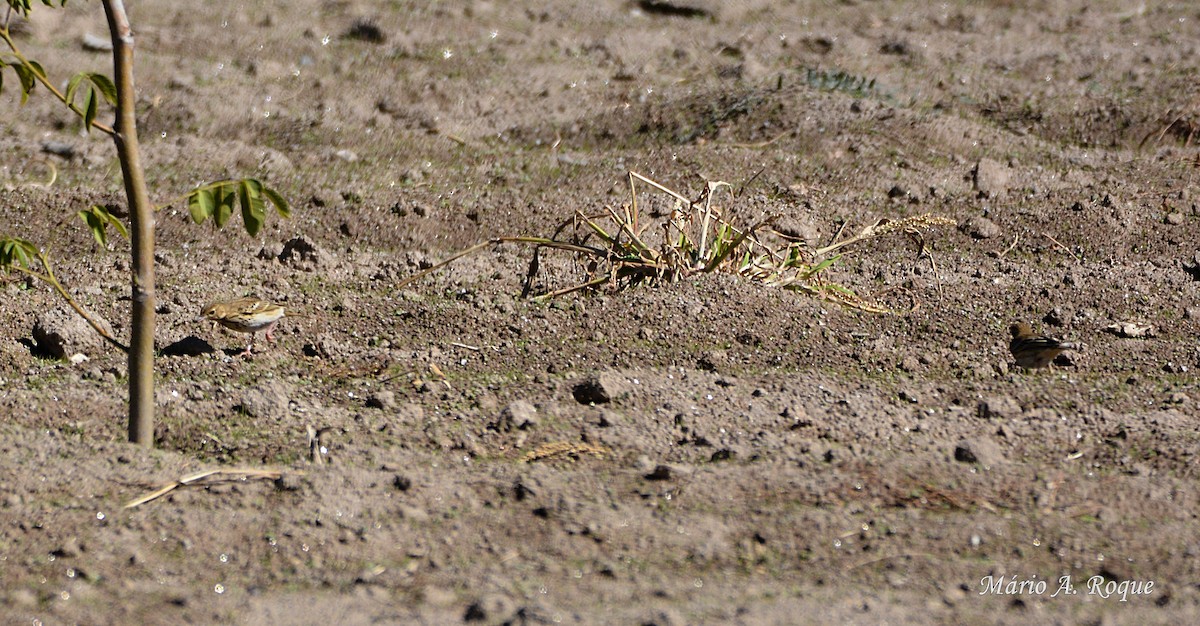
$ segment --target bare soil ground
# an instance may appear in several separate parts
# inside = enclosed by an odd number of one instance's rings
[[[1200,623],[1197,336],[1200,329],[1198,167],[1200,13],[1193,4],[1071,0],[968,2],[349,2],[133,3],[142,140],[158,215],[158,344],[157,449],[126,445],[124,356],[98,344],[79,365],[51,358],[32,336],[37,317],[66,307],[46,286],[9,274],[0,312],[0,615],[5,623],[619,623],[623,624],[964,623]],[[780,212],[777,229],[823,246],[878,220],[933,213],[963,224],[916,239],[897,235],[847,247],[827,278],[904,312],[872,315],[719,271],[656,287],[532,300],[522,290],[566,288],[587,278],[565,253],[544,250],[528,286],[532,246],[493,246],[399,290],[398,282],[461,248],[501,235],[550,236],[578,210],[592,214],[627,203],[630,169],[694,198],[710,179],[732,183],[719,208],[742,225]],[[79,135],[77,122],[41,90],[22,108],[12,70],[4,69],[2,232],[45,244],[76,298],[128,336],[128,243],[118,237],[101,251],[73,214],[95,203],[124,206],[114,148],[102,134]],[[260,236],[190,225],[180,194],[223,176],[259,176],[293,200],[293,219],[272,218]],[[98,3],[70,3],[65,11],[38,7],[18,43],[63,82],[77,68],[111,72],[109,56],[82,48],[82,36],[106,32]],[[245,340],[194,319],[208,300],[244,295],[273,299],[298,312],[252,360],[234,356]],[[1019,320],[1083,344],[1047,372],[1013,371],[1006,328]],[[216,468],[281,469],[284,477],[193,485],[127,511],[123,503],[194,472]],[[1150,335],[1130,338],[1104,329],[1127,321],[1153,325]],[[647,214],[670,210],[666,196],[639,194]],[[43,154],[45,141],[70,144],[70,159]]]

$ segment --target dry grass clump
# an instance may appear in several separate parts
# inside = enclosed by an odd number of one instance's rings
[[[833,253],[849,245],[896,233],[906,233],[919,239],[924,253],[923,233],[939,227],[956,225],[952,219],[926,214],[895,220],[881,219],[861,230],[858,234],[814,251],[806,243],[793,241],[771,246],[759,234],[781,216],[772,214],[747,228],[724,218],[713,198],[723,189],[732,197],[729,183],[710,180],[695,200],[631,170],[628,175],[630,202],[617,209],[607,207],[604,213],[590,216],[579,211],[558,230],[572,230],[572,240],[524,236],[495,238],[462,251],[398,284],[399,288],[461,257],[488,246],[503,243],[523,243],[572,253],[585,278],[581,282],[534,296],[543,300],[583,290],[606,288],[621,290],[641,285],[675,281],[700,274],[722,271],[735,273],[763,285],[798,291],[863,311],[877,313],[895,312],[826,278],[827,271],[841,256]],[[639,183],[665,195],[673,202],[665,220],[643,220],[637,199]]]
[[[525,454],[522,460],[527,463],[562,459],[577,460],[584,455],[589,455],[601,458],[612,457],[612,451],[605,447],[589,443],[557,441],[545,443]]]

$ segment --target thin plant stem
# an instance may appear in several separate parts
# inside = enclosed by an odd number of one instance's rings
[[[38,81],[59,100],[66,105],[81,118],[85,118],[85,112],[72,102],[68,102],[64,93],[49,81],[49,78],[40,71],[23,55],[11,37],[8,27],[8,20],[10,15],[6,15],[4,27],[0,29],[0,39],[3,39],[13,54],[22,65],[29,69]],[[91,126],[111,136],[116,133],[113,127],[98,121],[93,121]],[[11,4],[8,12],[11,14]]]
[[[54,275],[47,256],[44,251],[40,251],[38,257],[46,273],[38,272],[15,263],[9,267],[14,270],[42,281],[51,286],[67,303],[81,317],[103,338],[115,347],[126,353],[130,352],[129,348],[111,335],[90,315],[86,311],[66,290]]]

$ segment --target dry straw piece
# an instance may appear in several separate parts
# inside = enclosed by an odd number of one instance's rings
[[[251,478],[273,480],[279,480],[284,473],[279,470],[245,469],[214,469],[200,472],[186,476],[167,484],[145,495],[130,501],[123,506],[124,509],[134,508],[157,499],[183,486],[200,485],[208,485],[221,482],[238,481],[244,481]]]
[[[732,272],[764,285],[799,291],[858,310],[875,313],[897,313],[825,278],[825,273],[841,256],[829,255],[849,245],[895,233],[905,233],[918,239],[925,254],[923,234],[936,228],[956,226],[954,220],[926,213],[897,220],[881,219],[849,238],[812,251],[803,241],[771,246],[757,235],[780,217],[775,213],[746,228],[723,218],[713,199],[722,188],[732,197],[731,184],[711,180],[694,200],[632,170],[628,174],[630,201],[617,209],[607,206],[602,214],[588,215],[579,210],[557,230],[573,228],[574,240],[523,236],[494,238],[457,253],[435,265],[396,284],[400,288],[456,260],[493,244],[521,243],[573,253],[584,276],[583,282],[542,293],[534,298],[545,299],[602,287],[620,290],[644,284],[654,285],[717,271]],[[673,200],[667,219],[658,222],[642,220],[638,200],[639,183]]]
[[[537,461],[551,460],[561,458],[576,459],[585,454],[603,458],[611,456],[612,451],[604,447],[592,444],[560,441],[545,443],[527,453],[522,460],[527,463]]]

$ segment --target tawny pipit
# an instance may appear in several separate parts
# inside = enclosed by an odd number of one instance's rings
[[[265,336],[268,341],[273,341],[272,331],[278,321],[287,315],[283,306],[253,297],[249,297],[228,301],[211,303],[203,309],[200,318],[214,321],[231,330],[252,334],[250,343],[241,356],[250,355],[253,344],[253,334],[265,330]]]

